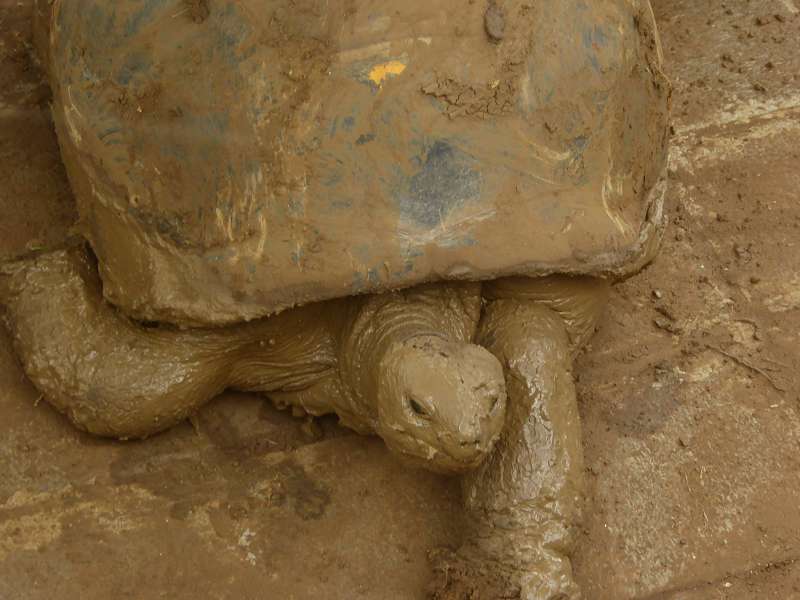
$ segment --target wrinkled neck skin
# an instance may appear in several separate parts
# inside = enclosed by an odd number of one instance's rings
[[[264,393],[280,404],[298,406],[313,414],[338,413],[343,423],[363,433],[378,432],[391,448],[448,471],[467,469],[488,453],[501,429],[505,406],[505,388],[500,363],[486,350],[470,343],[479,317],[480,298],[478,285],[438,285],[399,293],[318,303],[290,310],[272,317],[225,328],[180,330],[170,327],[149,327],[129,319],[104,300],[95,262],[82,245],[68,250],[51,252],[0,266],[0,302],[6,306],[5,318],[25,371],[47,400],[83,430],[100,435],[124,439],[147,437],[178,423],[227,388]],[[427,414],[415,413],[413,399]]]
[[[285,398],[286,402],[300,405],[314,413],[319,403],[336,411],[343,423],[357,431],[378,433],[391,451],[413,464],[444,473],[460,473],[475,467],[488,455],[501,432],[505,413],[506,393],[502,367],[496,357],[472,341],[480,315],[480,284],[440,283],[395,293],[347,299],[335,327],[339,332],[334,335],[338,360],[336,377],[328,377],[307,391]]]
[[[167,327],[146,327],[127,318],[103,299],[96,265],[82,245],[68,250],[51,252],[0,266],[0,301],[5,307],[5,320],[26,373],[49,402],[82,429],[98,435],[126,439],[147,437],[178,423],[227,388],[266,393],[302,389],[336,373],[336,359],[329,313],[333,306],[311,305],[270,318],[228,328],[179,330]]]
[[[569,337],[571,355],[573,359],[592,336],[604,311],[610,295],[610,281],[600,278],[557,274],[533,279],[525,277],[509,277],[486,283],[483,290],[483,295],[488,301],[509,300],[532,302],[549,308],[561,317]]]

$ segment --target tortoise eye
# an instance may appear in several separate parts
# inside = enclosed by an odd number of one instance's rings
[[[421,417],[427,417],[430,415],[423,406],[418,402],[412,398],[408,398],[408,403],[412,411],[417,415]]]

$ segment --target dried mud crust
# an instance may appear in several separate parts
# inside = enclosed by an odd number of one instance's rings
[[[488,4],[485,15],[486,36],[495,44],[503,43],[499,48],[501,66],[496,80],[484,82],[464,81],[446,73],[436,73],[435,77],[421,88],[422,93],[441,100],[446,114],[451,118],[466,116],[484,118],[507,115],[517,109],[520,90],[520,78],[532,49],[533,43],[529,36],[537,13],[532,4],[501,0],[491,0]]]
[[[518,93],[518,89],[514,80],[498,81],[481,85],[461,82],[446,76],[441,76],[431,83],[426,85],[422,88],[422,92],[441,100],[446,103],[445,113],[450,117],[469,116],[483,117],[496,116],[507,114],[514,109]]]

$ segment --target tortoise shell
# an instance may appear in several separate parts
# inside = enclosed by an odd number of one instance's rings
[[[636,270],[652,254],[660,235],[669,95],[653,15],[647,0],[562,0],[558,2],[423,0],[54,0],[46,54],[54,95],[54,118],[85,234],[98,258],[106,298],[136,318],[186,324],[224,324],[261,317],[295,305],[354,294],[391,290],[429,281],[564,272],[613,276]]]

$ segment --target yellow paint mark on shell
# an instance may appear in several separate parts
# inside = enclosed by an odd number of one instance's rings
[[[402,74],[407,67],[407,65],[397,60],[382,63],[374,66],[369,73],[368,79],[380,87],[389,76],[396,76]]]

